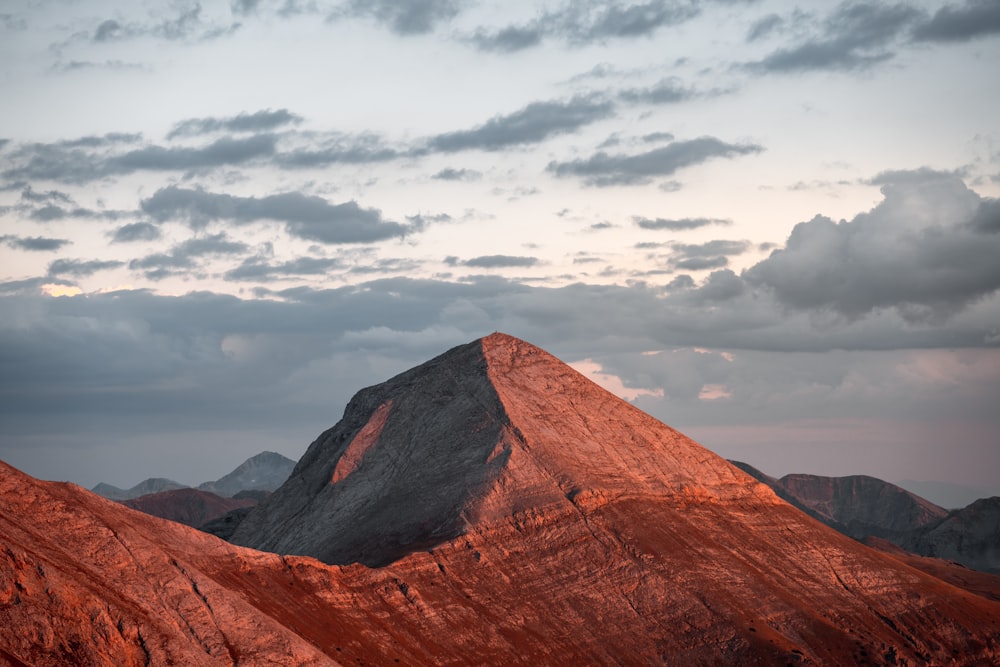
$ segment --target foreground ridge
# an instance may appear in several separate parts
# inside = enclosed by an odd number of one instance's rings
[[[0,465],[0,533],[7,542],[0,558],[0,663],[23,664],[444,664],[766,664],[995,664],[1000,657],[1000,579],[982,574],[965,590],[954,566],[877,552],[836,532],[779,499],[769,488],[672,429],[601,389],[549,354],[516,338],[498,334],[459,347],[353,397],[341,421],[312,444],[287,482],[237,527],[241,540],[274,543],[285,556],[242,548],[176,524],[145,516],[71,485],[40,482]],[[354,564],[325,564],[307,555],[291,555],[293,547],[331,561]]]

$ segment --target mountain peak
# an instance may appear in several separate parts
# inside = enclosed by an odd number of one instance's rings
[[[510,335],[496,333],[453,349],[382,384],[360,390],[350,402],[341,421],[313,442],[286,484],[247,517],[233,536],[233,542],[261,549],[312,556],[331,563],[386,564],[406,554],[455,538],[475,526],[503,520],[521,511],[568,510],[581,503],[604,503],[621,496],[695,496],[708,501],[760,493],[778,502],[771,493],[706,449],[603,389],[544,350]]]

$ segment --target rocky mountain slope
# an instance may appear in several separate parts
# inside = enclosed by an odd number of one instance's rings
[[[235,510],[255,506],[260,501],[248,498],[241,499],[224,497],[197,489],[183,488],[164,492],[144,495],[134,499],[122,501],[126,506],[155,516],[198,528]]]
[[[978,500],[967,507],[949,512],[893,484],[867,476],[828,477],[803,474],[787,475],[777,480],[744,463],[732,463],[769,486],[782,498],[835,529],[860,541],[871,537],[882,538],[914,554],[953,560],[967,567],[1000,574],[1000,498],[987,498]]]
[[[0,465],[0,655],[13,664],[469,664],[700,664],[991,664],[1000,659],[1000,604],[980,594],[995,578],[976,580],[977,594],[841,535],[779,499],[768,487],[678,433],[596,386],[550,355],[522,341],[497,334],[457,349],[354,397],[342,420],[314,443],[285,484],[239,525],[240,539],[285,551],[312,551],[328,561],[380,564],[326,565],[308,556],[278,555],[237,547],[189,528],[144,515],[70,485],[40,482]]]

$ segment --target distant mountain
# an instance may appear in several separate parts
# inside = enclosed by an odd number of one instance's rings
[[[200,484],[197,489],[225,497],[231,497],[243,491],[261,490],[270,492],[279,487],[288,477],[295,466],[295,461],[277,453],[265,451],[246,460],[231,472],[217,480]],[[120,501],[133,499],[149,494],[190,487],[168,479],[160,478],[150,478],[127,490],[122,489],[106,483],[99,483],[91,489],[94,493],[110,499]]]
[[[316,439],[289,479],[240,523],[233,540],[275,550],[273,554],[238,547],[176,523],[143,514],[71,485],[41,482],[0,463],[0,664],[279,665],[554,665],[996,664],[1000,658],[1000,604],[984,595],[1000,590],[1000,579],[982,573],[966,591],[954,565],[938,560],[940,579],[912,561],[867,547],[807,516],[738,468],[600,387],[539,348],[499,333],[457,348],[353,397],[339,423]]]
[[[1000,573],[1000,497],[979,499],[967,507],[950,512],[896,485],[869,476],[828,477],[795,473],[776,480],[744,462],[733,463],[772,488],[778,495],[826,524],[855,539],[862,540],[871,537],[882,538],[914,554],[952,560],[968,567],[988,572]]]
[[[873,477],[862,475],[832,477],[804,474],[792,474],[776,479],[742,462],[733,463],[772,488],[778,495],[817,518],[847,535],[860,540],[870,536],[888,539],[895,543],[916,530],[935,523],[947,516],[948,511],[895,485]]]
[[[1000,575],[1000,496],[978,500],[964,508],[952,511],[942,520],[913,535],[901,545],[916,553],[955,561],[972,568]]]
[[[144,495],[177,489],[188,488],[184,485],[166,478],[149,478],[128,489],[124,490],[110,484],[100,483],[91,489],[95,493],[109,499],[119,501],[133,499]]]
[[[248,459],[230,473],[215,481],[202,483],[198,488],[222,496],[231,497],[242,491],[255,490],[274,491],[287,479],[296,465],[295,461],[275,452],[265,451]]]
[[[250,508],[260,501],[249,498],[239,499],[222,497],[199,489],[181,488],[158,493],[148,494],[132,499],[121,501],[127,506],[149,514],[197,528],[234,510],[241,508]]]

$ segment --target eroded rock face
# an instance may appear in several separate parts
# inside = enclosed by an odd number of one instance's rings
[[[155,516],[198,528],[209,522],[224,516],[236,509],[254,507],[259,501],[248,498],[244,499],[228,498],[197,489],[184,488],[144,495],[134,499],[122,501],[126,506]]]
[[[780,500],[770,489],[671,429],[600,389],[544,352],[509,336],[495,335],[460,348],[355,397],[341,422],[314,442],[288,482],[246,520],[247,535],[277,545],[317,549],[317,555],[388,562],[381,568],[327,565],[310,557],[270,554],[234,546],[179,525],[142,515],[71,486],[39,482],[0,467],[0,530],[9,548],[0,554],[0,601],[0,647],[24,662],[58,665],[68,655],[92,664],[277,664],[545,664],[994,664],[1000,657],[1000,604],[849,539]],[[985,574],[974,590],[994,590]]]

